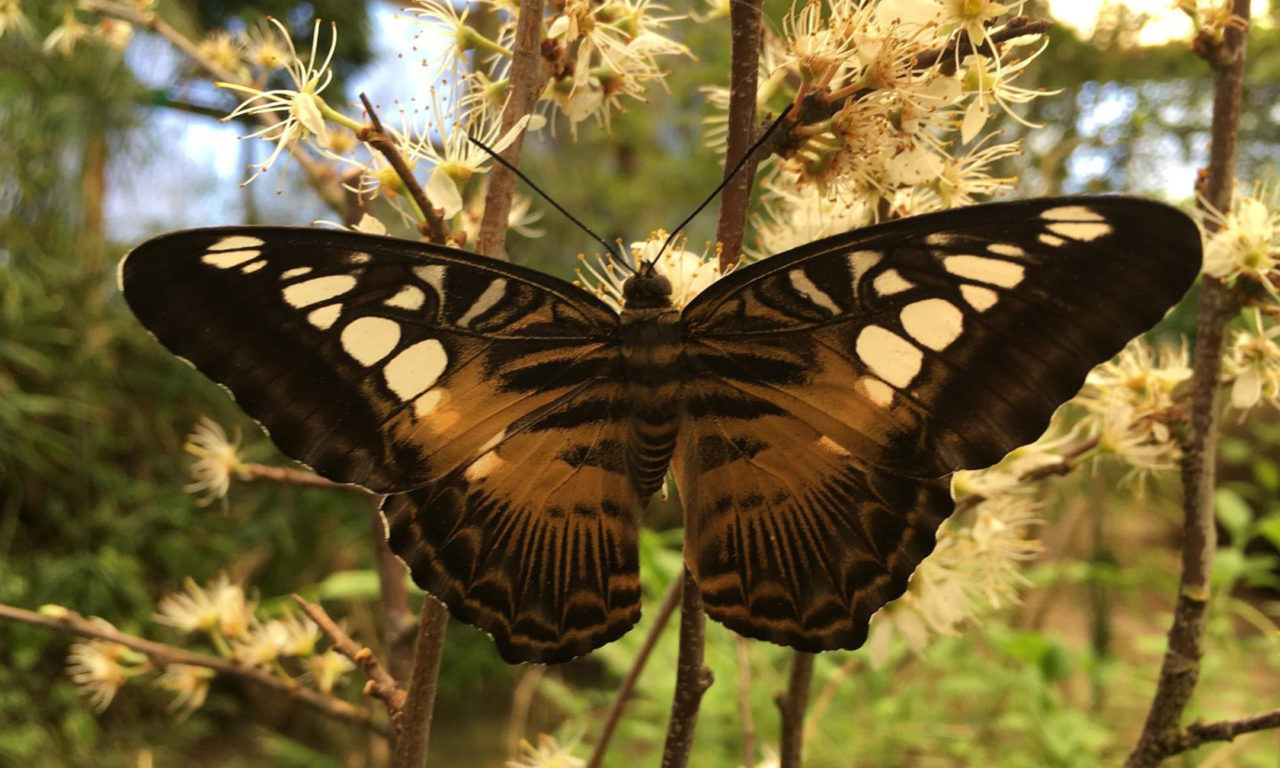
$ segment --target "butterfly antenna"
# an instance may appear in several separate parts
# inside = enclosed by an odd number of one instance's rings
[[[493,160],[513,173],[547,202],[582,230],[602,245],[607,253],[617,262],[634,274],[636,273],[635,268],[625,260],[616,245],[611,245],[558,203],[527,176],[516,167],[504,159],[493,149],[474,137],[468,136],[469,140],[490,155]]]
[[[741,157],[730,171],[725,175],[720,183],[700,205],[675,228],[671,232],[655,258],[662,255],[667,249],[680,231],[713,201],[755,153],[774,133],[791,111],[794,105],[790,103],[766,130]]]

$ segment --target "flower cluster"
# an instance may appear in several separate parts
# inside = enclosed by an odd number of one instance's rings
[[[420,0],[401,20],[421,25],[425,34],[450,41],[444,60],[429,62],[433,80],[444,77],[421,110],[401,110],[400,127],[384,127],[389,139],[411,168],[428,168],[427,199],[458,229],[475,228],[463,192],[474,187],[469,181],[492,168],[488,153],[470,140],[474,137],[500,151],[522,132],[538,130],[548,119],[563,114],[572,128],[591,117],[607,127],[611,114],[626,99],[641,99],[650,87],[666,77],[658,62],[663,57],[688,55],[688,49],[664,35],[670,22],[678,18],[650,0],[609,0],[603,3],[570,2],[554,5],[544,21],[544,56],[551,57],[551,73],[532,113],[519,121],[504,121],[515,35],[516,7],[495,2],[492,9],[500,21],[491,39],[468,24],[469,8],[431,0]],[[403,183],[370,143],[363,122],[329,105],[321,94],[329,84],[336,30],[330,30],[327,46],[321,43],[322,29],[317,20],[308,55],[300,55],[287,28],[275,19],[237,36],[215,30],[198,46],[207,66],[233,79],[218,83],[244,99],[226,118],[254,118],[263,126],[245,136],[267,140],[275,145],[267,157],[251,166],[249,182],[270,169],[283,154],[300,152],[325,157],[351,169],[342,176],[348,188],[368,199],[384,197],[407,222],[419,221],[423,215],[404,194]],[[530,236],[538,232],[527,226],[538,217],[525,206],[512,223],[512,228]],[[274,72],[284,71],[288,82],[283,88],[266,87]]]
[[[289,613],[277,618],[260,617],[255,600],[224,574],[202,586],[188,578],[182,590],[163,597],[157,605],[153,620],[206,643],[218,657],[280,676],[292,683],[297,675],[323,693],[331,693],[337,683],[355,665],[334,650],[319,650],[320,631],[311,619]],[[125,682],[160,671],[152,681],[158,687],[173,694],[172,709],[186,714],[203,706],[214,672],[211,668],[175,663],[158,668],[144,655],[116,642],[92,640],[72,645],[66,671],[97,712],[105,709]],[[110,625],[102,619],[92,620],[110,630]],[[296,669],[292,672],[283,664],[286,660]]]
[[[781,35],[767,41],[761,67],[758,100],[762,111],[785,102],[817,98],[831,107],[831,115],[810,119],[791,130],[797,146],[769,169],[765,184],[766,204],[772,213],[757,230],[760,251],[771,252],[890,216],[897,217],[973,203],[976,197],[1003,193],[1015,180],[993,173],[998,162],[1021,151],[1018,142],[999,142],[995,133],[983,134],[989,119],[1001,111],[1024,123],[1013,108],[1042,94],[1014,84],[1030,62],[1043,50],[1039,34],[1021,34],[1011,24],[1022,4],[942,0],[913,0],[901,3],[871,3],[837,0],[829,3],[809,2],[788,14]],[[712,105],[727,109],[726,89],[710,93]],[[712,140],[720,140],[724,120],[712,121]],[[810,222],[823,223],[816,233]]]
[[[1034,498],[1012,486],[977,502],[959,519],[953,518],[939,529],[936,550],[918,566],[903,597],[879,610],[872,619],[868,643],[868,659],[874,668],[882,666],[889,657],[893,637],[900,637],[912,651],[921,652],[935,635],[956,635],[960,627],[988,612],[1017,601],[1016,589],[1026,583],[1019,569],[1040,551],[1040,542],[1030,534],[1040,522]]]
[[[1093,454],[1098,460],[1109,456],[1129,467],[1125,479],[1138,482],[1139,490],[1152,474],[1174,468],[1181,454],[1179,442],[1173,428],[1184,420],[1184,408],[1179,401],[1182,385],[1192,376],[1187,346],[1151,348],[1142,338],[1132,342],[1113,360],[1099,366],[1090,373],[1081,392],[1072,402],[1081,415],[1071,432],[1075,438],[1095,438],[1098,444]]]
[[[610,254],[588,257],[580,255],[581,266],[577,271],[580,284],[586,286],[614,308],[620,311],[623,303],[623,284],[644,262],[652,261],[657,272],[669,279],[672,285],[671,301],[675,307],[682,308],[695,296],[722,276],[719,253],[709,247],[701,253],[686,250],[678,240],[665,247],[669,239],[669,233],[657,229],[647,240],[634,242],[630,246],[629,257],[621,263]]]

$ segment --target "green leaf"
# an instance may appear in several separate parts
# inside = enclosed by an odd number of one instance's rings
[[[1253,512],[1245,500],[1236,491],[1222,486],[1214,491],[1214,504],[1218,521],[1229,533],[1235,546],[1242,547],[1248,538],[1248,531],[1253,519]]]

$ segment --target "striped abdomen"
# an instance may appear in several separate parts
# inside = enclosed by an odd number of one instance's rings
[[[678,426],[678,395],[682,378],[676,369],[681,364],[682,346],[678,310],[670,307],[623,310],[621,317],[620,330],[622,357],[627,384],[627,397],[631,412],[626,454],[628,476],[639,497],[646,500],[661,487],[674,450]]]

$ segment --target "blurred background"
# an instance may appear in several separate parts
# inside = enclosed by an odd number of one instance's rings
[[[160,596],[223,572],[252,586],[267,611],[301,588],[324,598],[353,634],[374,641],[378,600],[368,501],[348,494],[243,483],[209,506],[182,489],[190,480],[184,440],[202,414],[241,432],[247,459],[286,464],[222,391],[162,350],[131,318],[115,288],[115,265],[128,249],[151,234],[183,227],[251,222],[300,225],[333,215],[300,184],[283,181],[278,170],[242,188],[246,167],[271,150],[264,142],[238,141],[246,126],[218,122],[235,102],[202,78],[165,42],[140,29],[126,52],[94,45],[65,56],[41,51],[41,40],[63,20],[61,3],[23,2],[32,30],[0,33],[0,602],[31,608],[52,603],[109,619],[121,630],[174,641],[151,617]],[[1021,602],[917,653],[899,647],[875,670],[857,653],[826,653],[818,659],[808,766],[1091,766],[1117,763],[1132,742],[1151,694],[1177,577],[1177,478],[1154,482],[1137,498],[1104,474],[1062,479]],[[1002,169],[1020,178],[1017,197],[1114,190],[1187,203],[1206,153],[1211,81],[1206,66],[1188,51],[1189,21],[1168,3],[1061,0],[1027,5],[1028,14],[1059,20],[1028,82],[1063,93],[1018,110],[1038,131],[1009,121],[1011,135],[1028,134],[1025,152]],[[26,626],[0,624],[0,766],[359,766],[376,764],[383,754],[370,736],[320,719],[235,680],[216,680],[206,706],[183,716],[170,713],[168,693],[130,685],[100,714],[79,697],[63,669],[69,638]],[[680,220],[718,180],[719,161],[704,145],[702,85],[723,83],[728,49],[727,25],[683,23],[674,33],[699,56],[673,68],[668,88],[616,119],[609,134],[591,124],[531,142],[522,169],[604,236],[637,239]],[[1224,605],[1216,612],[1196,714],[1208,717],[1275,707],[1280,679],[1274,608],[1280,581],[1280,419],[1256,410],[1248,421],[1229,422],[1221,451]],[[464,625],[450,625],[432,745],[435,766],[499,766],[539,731],[571,744],[601,714],[642,639],[648,622],[585,660],[546,670],[503,665],[487,637]],[[214,27],[237,29],[271,13],[307,41],[313,17],[338,22],[334,102],[403,99],[433,41],[394,19],[399,5],[385,2],[161,1],[161,16],[195,40]],[[1251,43],[1239,167],[1248,180],[1267,179],[1280,151],[1280,46],[1276,9],[1258,1]],[[706,653],[718,680],[705,700],[693,759],[699,768],[742,765],[739,647],[731,634],[712,623]],[[670,700],[676,643],[662,641],[607,765],[655,762]],[[548,208],[537,238],[510,236],[512,259],[567,277],[592,242]],[[787,651],[750,644],[751,706],[758,744],[776,743],[777,717],[770,697],[785,684]],[[655,509],[642,545],[647,598],[659,598],[680,566],[674,515]],[[1280,736],[1265,733],[1188,754],[1185,765],[1280,765]],[[1161,329],[1170,339],[1193,330],[1184,310]],[[712,216],[703,216],[689,238],[698,244],[712,236]],[[352,674],[339,691],[357,702],[361,682]],[[776,23],[786,6],[770,1],[766,10]]]

